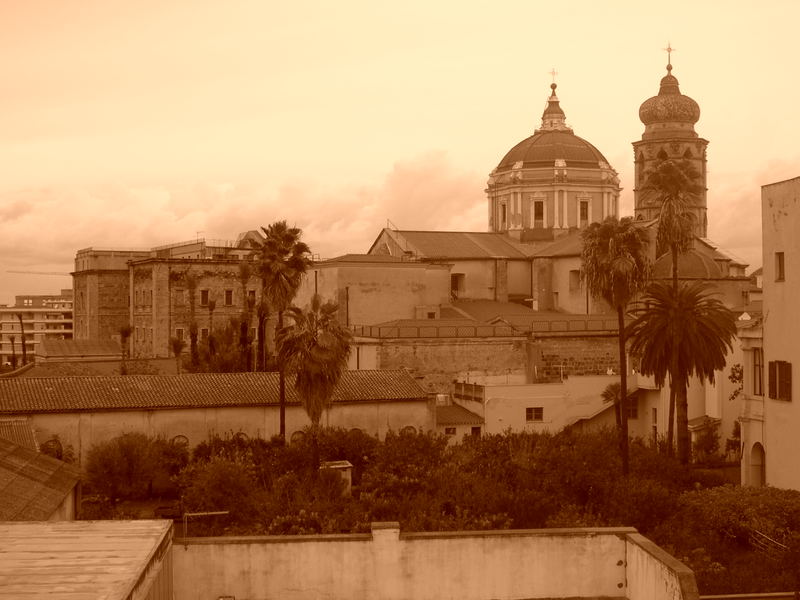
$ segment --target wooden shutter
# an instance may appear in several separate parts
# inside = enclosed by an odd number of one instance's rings
[[[769,361],[768,366],[768,397],[772,399],[777,399],[777,366],[775,361]]]
[[[778,398],[782,400],[790,401],[792,396],[791,395],[792,380],[791,375],[791,363],[783,361],[778,361]]]

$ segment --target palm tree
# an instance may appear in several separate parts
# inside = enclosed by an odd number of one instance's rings
[[[9,337],[11,345],[11,360],[12,370],[16,370],[17,366],[17,360],[15,346],[15,335],[10,335]]]
[[[691,211],[691,206],[697,202],[702,191],[699,173],[688,160],[676,160],[666,159],[658,162],[655,167],[646,174],[642,192],[660,207],[657,225],[656,251],[659,257],[669,251],[671,257],[673,294],[678,295],[678,255],[691,248],[695,229],[695,217]],[[667,440],[667,451],[671,455],[673,447],[676,393],[675,386],[670,385],[670,395]],[[670,381],[674,380],[672,373],[677,370],[678,356],[674,355],[671,359],[670,368]],[[677,343],[672,345],[677,349]]]
[[[295,227],[288,227],[286,221],[279,221],[266,228],[261,228],[265,237],[264,241],[257,245],[258,271],[261,281],[261,301],[258,314],[258,358],[261,370],[265,369],[265,358],[264,354],[266,333],[265,326],[270,308],[276,311],[278,316],[277,331],[283,328],[283,313],[288,308],[300,285],[303,275],[312,264],[309,247],[300,240],[301,230]],[[285,440],[285,376],[282,364],[279,360],[280,437]]]
[[[688,464],[690,450],[688,424],[687,384],[690,376],[695,375],[702,381],[707,380],[713,383],[715,371],[724,369],[726,353],[731,349],[736,330],[734,315],[713,293],[709,284],[701,282],[680,285],[677,295],[669,285],[657,282],[650,285],[637,307],[633,311],[635,318],[628,328],[627,334],[631,342],[631,351],[640,357],[640,371],[646,375],[653,375],[657,384],[662,386],[669,371],[676,393],[678,457],[683,464]],[[673,370],[673,357],[677,355],[677,368]]]
[[[304,408],[312,423],[311,429],[315,468],[319,466],[318,429],[323,411],[330,406],[334,390],[346,368],[352,340],[351,331],[340,324],[337,318],[338,306],[333,302],[322,303],[319,295],[314,295],[310,308],[305,311],[293,306],[286,310],[291,323],[278,331],[277,340],[279,361],[286,366],[287,370],[296,375],[295,388]]]
[[[129,340],[133,330],[130,325],[124,325],[119,328],[122,357],[121,374],[123,375],[127,375],[127,365],[126,360],[130,353]]]
[[[592,223],[581,234],[583,243],[581,256],[583,277],[592,296],[603,300],[616,310],[618,321],[618,339],[620,370],[620,389],[627,391],[627,364],[626,357],[625,316],[628,304],[644,287],[649,275],[649,263],[647,251],[649,242],[647,231],[628,216],[618,221],[616,217],[609,217],[600,223]],[[627,393],[619,393],[619,440],[623,474],[627,476],[629,468],[627,408]]]
[[[176,337],[171,337],[169,341],[173,353],[176,361],[176,372],[179,376],[181,373],[181,354],[185,346],[185,341]]]
[[[209,353],[212,357],[216,351],[216,346],[214,337],[213,322],[213,314],[216,307],[216,301],[210,298],[207,305],[209,314],[209,337],[208,339]]]
[[[21,332],[20,336],[21,340],[22,354],[22,367],[27,363],[27,346],[25,336],[25,332],[23,318],[23,314],[19,312],[15,314],[19,321]]]
[[[247,286],[252,275],[252,270],[247,260],[242,260],[239,264],[239,280],[242,290],[242,313],[240,323],[239,339],[241,371],[250,371],[250,345],[249,330],[252,311],[254,307],[253,301],[249,298]]]

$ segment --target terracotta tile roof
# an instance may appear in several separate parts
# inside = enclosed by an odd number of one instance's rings
[[[215,373],[211,374],[188,374],[177,376],[147,375],[33,378],[20,378],[0,380],[0,414],[110,410],[154,409],[259,405],[279,403],[278,373]],[[426,393],[407,371],[345,371],[334,393],[333,402],[355,402],[411,400],[426,399]],[[300,403],[289,376],[286,387],[287,403]]]
[[[33,430],[29,423],[27,418],[0,418],[0,438],[10,441],[20,446],[36,451],[40,450],[39,449]]]
[[[526,258],[526,254],[520,247],[521,245],[502,233],[470,232],[413,231],[396,231],[401,236],[414,247],[419,255],[425,258],[463,259],[474,258],[499,258],[522,259]]]
[[[559,257],[580,256],[582,251],[582,240],[580,231],[576,231],[559,238],[552,243],[540,249],[535,252],[535,257]]]
[[[31,521],[48,520],[65,498],[77,484],[80,478],[80,471],[66,463],[0,438],[0,521]]]
[[[41,345],[37,348],[37,352],[41,355],[50,358],[59,357],[64,358],[103,357],[121,359],[121,349],[118,342],[111,340],[86,340],[64,339],[44,339]]]
[[[437,425],[482,425],[484,421],[483,417],[457,404],[450,404],[452,405],[436,406],[436,413]]]

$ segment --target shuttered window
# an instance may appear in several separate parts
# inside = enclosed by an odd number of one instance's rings
[[[778,400],[791,401],[792,397],[792,372],[791,363],[784,361],[770,361],[768,364],[768,394],[769,398]]]

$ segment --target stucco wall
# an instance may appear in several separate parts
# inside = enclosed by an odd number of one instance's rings
[[[697,600],[696,587],[691,571],[629,528],[567,529],[400,534],[398,524],[373,523],[372,535],[295,536],[177,539],[173,551],[174,591],[176,600],[215,600],[222,595],[251,600],[317,598],[321,599],[368,598],[375,600],[456,598],[463,600],[530,598],[627,598],[631,600]]]
[[[186,436],[191,446],[205,440],[212,434],[229,435],[242,432],[251,437],[268,438],[279,433],[279,411],[277,406],[237,407],[93,412],[43,413],[27,415],[30,423],[39,439],[47,439],[57,434],[64,446],[71,445],[77,458],[83,463],[92,445],[106,441],[124,433],[139,432],[152,437],[161,436],[169,440],[178,435]],[[357,428],[371,435],[382,437],[390,430],[397,431],[409,425],[419,430],[432,430],[436,427],[434,409],[431,402],[423,400],[406,402],[338,403],[322,416],[322,425],[332,427]],[[292,405],[286,409],[286,431],[288,436],[311,424],[305,412],[300,406]]]

